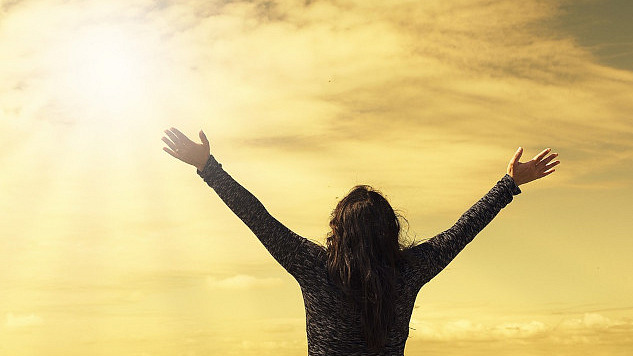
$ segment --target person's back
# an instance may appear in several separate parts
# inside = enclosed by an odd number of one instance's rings
[[[403,246],[400,242],[398,219],[384,198],[366,186],[355,187],[349,195],[341,200],[334,212],[330,224],[332,230],[325,248],[294,233],[270,215],[259,201],[225,172],[209,151],[208,141],[201,130],[202,145],[195,144],[173,127],[171,131],[165,131],[171,140],[163,138],[169,149],[163,148],[173,156],[198,168],[197,172],[228,206],[253,232],[271,254],[300,284],[305,306],[309,356],[322,355],[403,355],[409,331],[409,324],[415,300],[420,288],[450,263],[455,257],[520,191],[518,185],[543,177],[553,172],[559,161],[549,163],[557,154],[545,157],[550,150],[545,150],[526,163],[518,163],[523,149],[518,150],[508,166],[507,173],[488,193],[462,215],[451,228],[415,246]]]
[[[362,327],[360,310],[330,278],[326,266],[326,253],[324,248],[315,244],[306,247],[304,254],[306,263],[296,267],[293,274],[299,283],[302,291],[305,306],[306,320],[306,327],[309,355],[402,355],[404,350],[409,330],[409,322],[417,293],[414,287],[403,278],[398,278],[395,290],[395,298],[392,302],[394,306],[395,317],[388,330],[385,348],[381,353],[368,353],[369,348],[365,339]],[[402,271],[401,275],[406,275],[407,271]]]

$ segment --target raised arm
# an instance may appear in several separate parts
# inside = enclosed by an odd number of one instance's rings
[[[545,158],[550,149],[545,150],[528,162],[524,163],[519,162],[523,149],[519,148],[509,163],[506,175],[484,196],[464,213],[451,228],[410,249],[414,264],[413,278],[416,286],[420,287],[436,275],[450,263],[457,255],[499,212],[503,208],[512,201],[513,196],[521,193],[519,185],[538,179],[550,174],[554,171],[553,167],[560,163],[559,161],[551,162],[558,154],[553,154]]]
[[[295,277],[296,263],[302,261],[299,255],[308,245],[315,244],[294,233],[269,214],[260,201],[252,194],[234,180],[210,154],[209,143],[204,133],[200,130],[201,145],[190,140],[183,134],[175,128],[165,131],[169,139],[163,137],[163,141],[170,147],[163,149],[176,158],[196,167],[198,175],[212,188],[229,208],[242,220],[257,237],[276,260],[289,272]]]

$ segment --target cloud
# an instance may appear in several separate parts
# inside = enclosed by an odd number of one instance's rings
[[[440,324],[431,323],[412,319],[412,334],[425,340],[445,341],[458,340],[500,340],[519,339],[535,337],[541,335],[548,330],[547,326],[543,323],[538,321],[507,323],[503,323],[491,326],[465,319],[450,321]]]
[[[598,65],[586,49],[577,46],[574,39],[556,32],[548,23],[561,14],[557,3],[499,1],[493,2],[472,0],[453,4],[442,2],[408,3],[348,2],[344,5],[320,1],[306,6],[280,1],[272,10],[278,15],[261,17],[255,14],[262,9],[258,2],[232,4],[201,20],[200,24],[178,35],[181,40],[189,42],[208,38],[210,46],[191,49],[197,58],[204,58],[210,65],[198,65],[200,78],[208,78],[208,88],[220,83],[233,90],[221,94],[233,114],[231,123],[221,127],[226,135],[235,135],[247,149],[253,148],[268,157],[270,148],[278,153],[299,151],[305,154],[327,151],[333,157],[349,157],[352,150],[376,157],[395,157],[411,152],[452,145],[456,141],[469,145],[487,145],[487,151],[500,155],[504,147],[527,146],[537,149],[554,143],[576,175],[604,182],[604,177],[590,178],[599,169],[619,167],[630,158],[632,127],[627,119],[630,109],[632,74]],[[440,140],[430,140],[426,132],[433,132]],[[612,187],[609,183],[597,184],[591,186]],[[256,19],[244,26],[242,19]],[[608,160],[600,152],[609,151]]]
[[[561,327],[567,330],[594,329],[603,329],[612,326],[620,324],[612,320],[597,313],[585,313],[581,318],[577,318],[567,319],[562,322]]]
[[[246,349],[252,349],[259,350],[264,349],[268,350],[289,349],[294,349],[303,348],[307,345],[305,342],[295,341],[262,341],[256,342],[248,340],[241,341],[240,347]]]
[[[281,285],[282,281],[278,278],[260,278],[248,275],[240,274],[224,278],[219,278],[212,276],[207,277],[206,281],[209,288],[216,289],[239,289],[262,288],[266,288]]]
[[[19,314],[7,313],[5,323],[5,327],[11,329],[17,329],[24,328],[32,326],[43,325],[43,320],[41,317],[34,314]]]
[[[547,329],[545,324],[541,322],[537,321],[532,321],[525,323],[505,323],[498,325],[493,329],[493,333],[499,337],[508,338],[527,338],[542,335]]]
[[[525,342],[546,342],[560,344],[610,344],[633,343],[633,320],[628,318],[612,319],[597,313],[586,313],[579,317],[565,318],[556,323],[548,323],[536,320],[524,322],[506,322],[495,324],[487,324],[465,319],[448,321],[440,323],[417,320],[412,317],[411,324],[411,334],[415,337],[423,340],[443,342],[462,341],[489,341],[512,342],[518,341]]]
[[[206,2],[191,0],[158,6],[146,1],[66,6],[52,0],[8,9],[0,38],[3,82],[0,86],[0,114],[23,122],[37,118],[58,124],[73,124],[93,115],[106,123],[110,113],[98,110],[103,103],[81,99],[84,94],[68,89],[67,77],[77,67],[64,60],[69,39],[96,26],[107,26],[123,33],[139,52],[145,69],[131,78],[146,84],[135,105],[125,107],[121,114],[128,118],[126,125],[140,117],[151,116],[144,127],[178,116],[213,127],[215,139],[239,140],[237,151],[255,150],[254,160],[270,156],[270,152],[307,155],[326,151],[343,165],[350,149],[361,151],[376,150],[381,158],[452,145],[456,141],[471,145],[487,145],[486,151],[500,156],[506,147],[556,145],[576,176],[590,176],[602,168],[617,168],[630,159],[632,128],[630,121],[633,74],[596,64],[590,52],[549,24],[561,15],[561,2],[468,0],[448,3],[440,1],[387,3],[376,1],[329,2],[263,1]],[[442,140],[429,140],[429,131]]]
[[[260,322],[258,327],[261,331],[266,333],[284,335],[297,334],[303,334],[305,331],[305,318],[301,317],[302,318],[268,318]]]

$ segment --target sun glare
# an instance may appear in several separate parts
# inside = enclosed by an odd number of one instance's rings
[[[66,99],[70,98],[74,106],[86,110],[97,113],[112,113],[129,112],[142,100],[147,91],[148,81],[148,67],[149,55],[142,41],[132,33],[116,27],[101,26],[85,30],[70,39],[64,49],[65,59],[64,81],[67,92]]]

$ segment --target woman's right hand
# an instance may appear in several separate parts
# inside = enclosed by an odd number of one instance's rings
[[[208,139],[202,130],[199,133],[202,144],[195,143],[177,129],[172,127],[171,129],[164,131],[169,138],[163,137],[162,139],[169,148],[163,146],[163,150],[170,154],[172,156],[184,162],[195,166],[198,170],[202,171],[208,160],[210,153],[210,147]]]
[[[523,148],[519,147],[514,156],[509,163],[507,170],[507,174],[513,178],[517,186],[534,180],[539,179],[552,173],[555,171],[554,166],[558,165],[561,161],[550,162],[559,155],[557,153],[553,153],[546,157],[545,156],[552,150],[549,148],[545,149],[528,162],[522,163],[519,160],[523,152]]]

